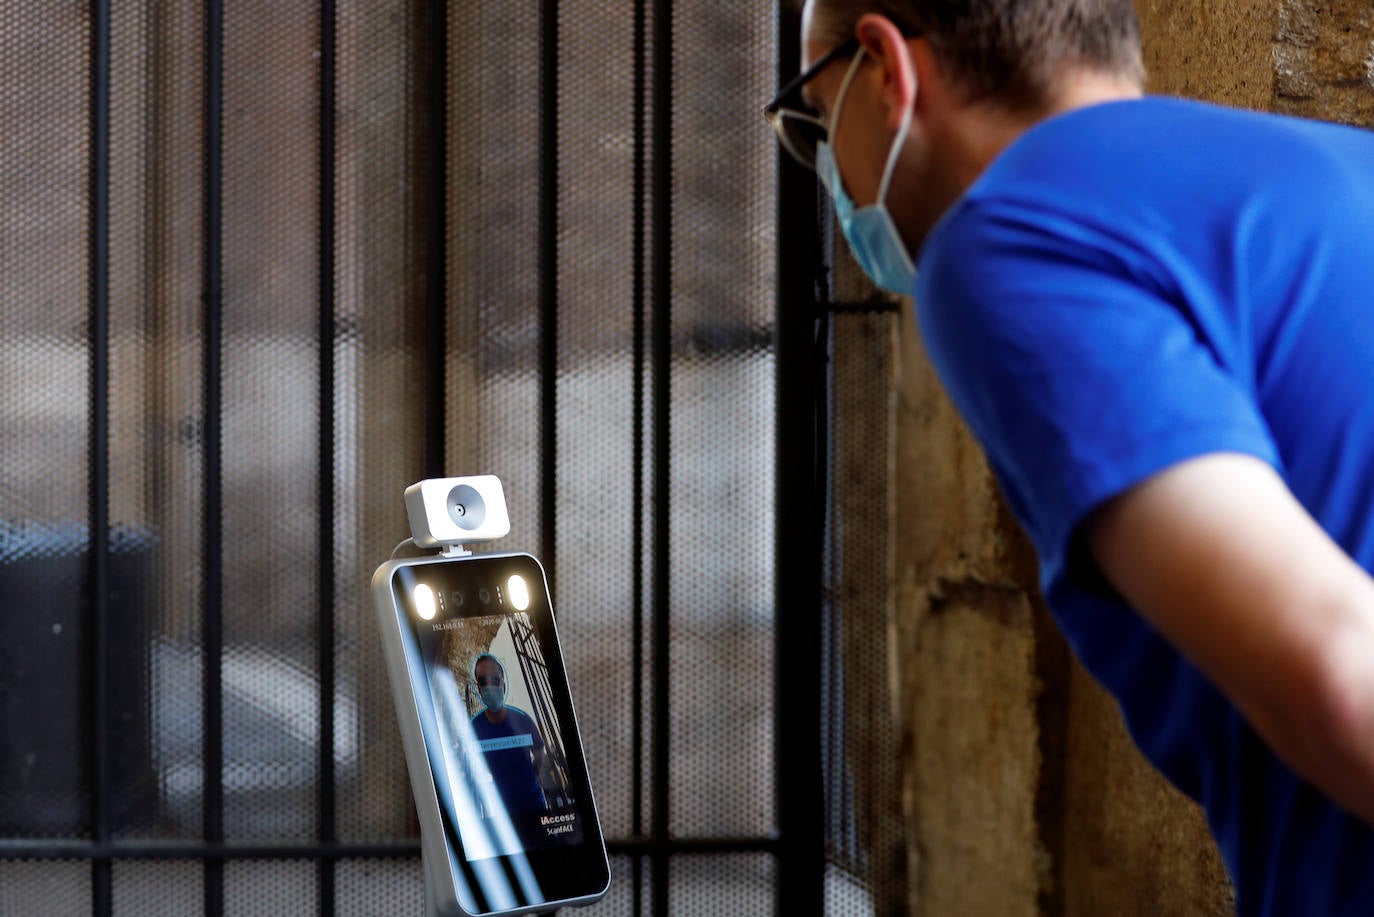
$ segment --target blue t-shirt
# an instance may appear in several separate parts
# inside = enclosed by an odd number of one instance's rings
[[[1171,781],[1202,804],[1234,881],[1242,915],[1374,914],[1374,831],[1303,782],[1274,757],[1225,698],[1107,587],[1074,536],[1085,515],[1102,502],[1174,463],[1211,452],[1244,452],[1270,463],[1323,528],[1366,570],[1374,570],[1374,134],[1355,129],[1161,98],[1106,103],[1058,116],[1035,126],[1004,152],[935,227],[919,255],[916,296],[923,338],[944,385],[985,451],[1011,507],[1037,547],[1045,599],[1083,664],[1117,697],[1135,741]]]
[[[533,761],[533,753],[544,750],[545,744],[533,719],[519,708],[507,705],[505,718],[497,724],[489,721],[485,707],[471,718],[472,726],[507,811],[513,814],[547,809],[547,804]]]

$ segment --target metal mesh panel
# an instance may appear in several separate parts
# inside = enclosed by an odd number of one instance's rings
[[[377,917],[381,915],[418,915],[424,913],[423,886],[421,879],[421,861],[416,859],[345,860],[337,863],[335,879],[337,905],[335,911],[340,917]]]
[[[635,672],[632,642],[636,566],[631,521],[634,517],[636,466],[643,469],[645,459],[635,451],[645,432],[635,427],[635,382],[645,374],[643,364],[636,366],[635,336],[637,308],[633,254],[645,227],[635,225],[636,171],[632,116],[635,108],[634,18],[612,13],[604,4],[582,2],[560,4],[558,143],[559,285],[557,438],[557,608],[571,678],[579,702],[578,719],[605,832],[624,837],[634,832],[633,727]]]
[[[611,871],[611,886],[605,897],[595,904],[582,909],[565,911],[564,913],[583,915],[587,917],[622,917],[622,915],[636,915],[649,913],[647,890],[641,885],[638,889],[632,879],[632,861],[627,857],[612,857],[610,861]],[[636,907],[636,897],[640,898]]]
[[[655,469],[672,475],[672,714],[671,832],[678,836],[766,834],[774,828],[773,755],[774,443],[775,367],[771,344],[775,252],[759,228],[772,224],[773,149],[765,131],[756,129],[758,100],[767,98],[775,81],[764,61],[775,14],[768,6],[742,4],[682,7],[675,15],[673,107],[673,321],[671,469]]]
[[[227,863],[224,869],[224,917],[262,917],[266,915],[304,915],[318,912],[318,889],[315,879],[318,866],[312,862],[273,860],[247,860]]]
[[[757,854],[734,854],[726,856],[675,857],[671,863],[670,872],[674,892],[668,913],[675,917],[716,917],[723,914],[769,915],[775,913],[775,862],[771,856]]]
[[[897,898],[887,898],[880,909],[875,903],[875,895],[870,883],[850,870],[828,864],[825,877],[825,896],[824,913],[829,917],[875,917],[880,914],[906,914],[910,909]]]
[[[836,316],[834,323],[830,468],[832,513],[827,548],[823,714],[827,859],[836,866],[827,874],[827,914],[839,917],[906,912],[905,829],[900,796],[900,736],[889,663],[895,650],[889,593],[889,496],[886,476],[892,412],[887,398],[878,397],[891,373],[893,319],[891,314]]]
[[[203,869],[199,863],[188,861],[154,862],[117,861],[113,865],[113,914],[119,917],[186,917],[203,912]]]
[[[76,914],[90,913],[91,907],[90,868],[88,863],[65,861],[0,861],[0,914],[26,915],[30,917],[69,917]]]
[[[443,205],[422,193],[429,180],[422,163],[431,152],[421,141],[427,111],[420,62],[436,52],[414,5],[402,16],[396,4],[349,3],[338,23],[336,211],[337,267],[334,440],[335,533],[335,768],[338,785],[338,837],[360,841],[405,839],[416,835],[414,810],[368,587],[370,572],[409,532],[400,496],[406,486],[425,476],[425,345],[424,312],[426,247],[420,242],[433,209]],[[349,867],[355,889],[369,875],[360,862]],[[340,885],[339,907],[351,907]]]
[[[0,560],[0,590],[13,611],[4,616],[4,640],[0,642],[0,707],[6,745],[0,760],[0,833],[26,837],[90,836],[89,772],[83,752],[90,745],[83,729],[89,707],[76,674],[87,666],[82,651],[86,604],[78,598],[85,573],[86,533],[69,521],[65,526],[31,522],[4,535],[4,556]],[[71,596],[74,600],[54,603],[53,594]]]
[[[319,372],[318,19],[312,7],[253,2],[225,6],[224,230],[223,475],[224,652],[221,661],[224,727],[225,837],[234,839],[307,838],[316,833],[317,744],[321,735],[315,614],[320,589],[315,558],[321,539],[318,496]]]
[[[88,450],[86,428],[90,380],[86,318],[88,158],[86,91],[86,19],[79,5],[53,9],[10,4],[0,9],[0,54],[27,79],[5,79],[0,87],[0,294],[0,380],[6,408],[0,415],[0,594],[24,603],[5,614],[0,649],[0,718],[9,744],[0,759],[0,833],[24,836],[78,836],[89,832],[89,774],[85,772],[79,725],[87,713],[81,694],[84,557],[88,532]],[[53,679],[53,672],[72,673],[69,679]]]
[[[113,826],[116,837],[197,837],[201,827],[203,767],[199,665],[203,465],[200,302],[201,246],[196,234],[177,229],[198,224],[202,199],[200,145],[201,76],[198,62],[178,50],[197,46],[203,26],[197,6],[125,4],[113,12],[111,61],[110,302],[110,519],[145,543],[144,574],[126,590],[128,608],[114,615],[116,637],[138,644],[112,662],[116,690],[123,695],[112,711],[122,747],[116,750],[116,799],[127,800]],[[136,744],[125,745],[124,735],[137,736]]]

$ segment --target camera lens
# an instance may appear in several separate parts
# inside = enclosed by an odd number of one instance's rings
[[[464,601],[463,594],[457,590],[453,590],[450,595],[450,603],[451,607],[456,608],[461,607]]]
[[[491,597],[489,592],[485,587],[478,590],[478,599],[485,605],[490,603],[490,599]]]
[[[446,507],[450,520],[460,528],[466,531],[472,531],[481,527],[485,517],[485,503],[480,493],[470,485],[460,484],[450,491],[446,499]]]

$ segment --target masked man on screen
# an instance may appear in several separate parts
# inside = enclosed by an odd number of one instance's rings
[[[510,814],[546,810],[547,804],[539,778],[545,759],[545,744],[533,718],[523,711],[506,703],[509,687],[505,666],[498,657],[490,653],[482,653],[474,658],[471,674],[485,708],[472,717],[471,723],[503,803]]]
[[[820,175],[855,259],[878,285],[915,298],[922,338],[947,391],[981,444],[1013,511],[1037,547],[1044,596],[1080,660],[1118,699],[1134,739],[1160,771],[1203,806],[1233,880],[1241,914],[1374,914],[1374,565],[1374,134],[1356,129],[1144,95],[1139,27],[1131,0],[808,0],[803,12],[803,71],[765,111],[790,153]]]

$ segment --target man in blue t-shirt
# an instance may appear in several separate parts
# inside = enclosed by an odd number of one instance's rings
[[[485,707],[472,717],[471,724],[503,803],[510,814],[543,811],[548,805],[539,778],[545,756],[545,744],[532,717],[523,711],[506,703],[509,686],[504,665],[498,657],[490,653],[483,653],[474,658],[472,675]]]
[[[1036,545],[1045,599],[1079,658],[1118,699],[1132,736],[1161,772],[1202,804],[1236,886],[1241,914],[1374,914],[1374,564],[1374,136],[1359,130],[1143,95],[1138,26],[1130,0],[808,0],[803,15],[804,72],[766,109],[790,153],[818,170],[856,260],[880,286],[916,297],[922,334],[946,390],[981,443],[1012,509]]]

